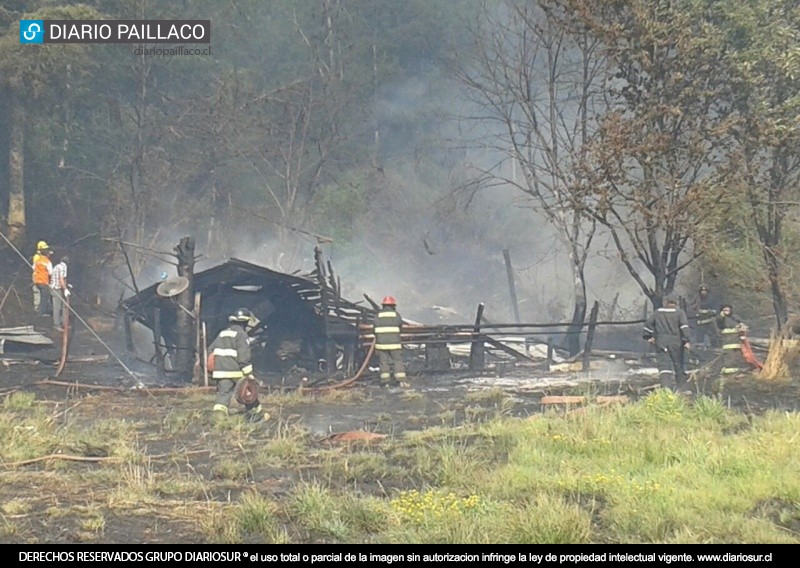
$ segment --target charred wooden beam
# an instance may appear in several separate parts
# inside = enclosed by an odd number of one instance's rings
[[[374,301],[365,293],[363,295],[364,297],[374,310],[379,311],[380,311],[381,307],[381,306]]]
[[[503,249],[503,253],[506,269],[513,315],[516,323],[520,323],[520,317],[513,270],[511,263],[510,254],[508,249]]]
[[[318,276],[318,283],[320,288],[322,325],[324,338],[324,353],[325,363],[324,368],[319,370],[326,371],[329,375],[334,373],[336,364],[335,360],[334,345],[330,337],[329,322],[329,296],[327,280],[322,259],[322,251],[320,247],[316,245],[315,250],[315,261],[317,268]]]
[[[201,321],[199,316],[201,312],[201,293],[197,291],[194,295],[194,306],[193,313],[195,314],[194,323],[195,342],[193,371],[192,376],[193,383],[200,384],[201,381],[202,369],[205,364],[202,354],[202,336]]]
[[[473,329],[473,338],[470,350],[469,366],[470,370],[483,370],[485,363],[485,351],[484,344],[480,334],[481,321],[484,309],[484,304],[480,303],[478,306],[475,322]]]
[[[521,361],[532,363],[537,363],[539,362],[529,356],[518,351],[504,344],[500,341],[484,335],[482,335],[483,341],[489,344],[493,347],[506,353]]]
[[[135,352],[135,346],[133,341],[132,328],[132,317],[130,313],[126,312],[122,316],[124,319],[124,329],[126,345],[126,349],[130,352]]]
[[[175,370],[180,378],[187,381],[192,379],[195,354],[196,322],[197,317],[194,313],[194,284],[195,242],[192,237],[187,236],[182,238],[175,248],[178,261],[178,275],[187,278],[189,286],[177,296],[177,329],[175,363]]]
[[[155,355],[157,374],[160,381],[164,381],[166,376],[165,367],[164,354],[161,349],[161,340],[162,336],[161,323],[161,306],[156,306],[153,311],[153,319],[154,323],[153,330]]]

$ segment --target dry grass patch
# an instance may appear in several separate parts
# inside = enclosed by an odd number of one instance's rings
[[[800,360],[800,340],[791,338],[792,334],[791,328],[787,327],[781,333],[773,332],[770,337],[769,348],[768,353],[761,370],[758,374],[759,379],[771,381],[782,381],[786,382],[792,379],[792,369],[796,369],[798,360]]]

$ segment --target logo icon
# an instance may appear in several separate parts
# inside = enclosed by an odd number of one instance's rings
[[[44,44],[44,24],[43,20],[20,20],[20,44]]]

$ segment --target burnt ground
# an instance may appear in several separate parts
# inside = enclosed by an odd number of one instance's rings
[[[167,386],[186,386],[169,381],[159,384],[154,367],[125,353],[121,332],[110,329],[114,321],[78,299],[75,305],[84,318],[97,326],[99,335],[136,376],[129,375],[110,354],[107,349],[80,323],[73,332],[69,363],[60,377],[54,378],[60,338],[52,332],[50,320],[34,316],[11,295],[2,310],[2,327],[31,323],[55,340],[54,348],[37,353],[42,362],[6,354],[0,361],[0,399],[18,391],[35,393],[35,404],[52,408],[53,420],[71,419],[90,426],[112,418],[136,425],[137,444],[144,455],[156,456],[148,463],[145,476],[169,475],[171,471],[200,480],[201,489],[178,489],[163,494],[157,504],[148,496],[116,495],[120,485],[111,478],[104,489],[90,483],[88,474],[103,464],[44,461],[10,469],[4,456],[5,473],[0,472],[0,503],[24,498],[31,503],[23,513],[3,512],[3,522],[15,530],[0,532],[0,542],[184,543],[207,542],[209,530],[202,522],[212,522],[219,507],[235,499],[240,492],[253,489],[277,497],[288,494],[298,479],[307,478],[309,473],[265,466],[241,476],[220,471],[226,462],[237,458],[225,436],[210,436],[213,393],[194,390],[192,394],[163,393],[154,389]],[[307,432],[310,449],[321,447],[332,433],[363,431],[394,436],[405,431],[447,426],[498,416],[526,416],[543,411],[542,396],[559,394],[626,395],[635,399],[655,387],[655,376],[633,360],[597,358],[590,373],[548,373],[536,368],[503,363],[477,376],[464,369],[434,374],[411,371],[413,386],[408,392],[380,389],[372,370],[350,388],[286,398],[299,384],[297,374],[269,374],[259,377],[265,384],[264,404],[271,418],[251,433],[253,439],[271,440],[289,430]],[[725,403],[746,413],[759,413],[771,409],[800,411],[800,388],[796,380],[788,384],[769,384],[744,375],[726,383],[722,396]],[[81,446],[57,449],[65,454],[101,458],[109,455],[109,448],[88,443]],[[77,474],[78,484],[57,474],[66,468]],[[182,430],[172,422],[189,419],[197,422]],[[92,527],[93,516],[102,518],[102,531]],[[42,384],[44,380],[57,380],[74,386]],[[78,387],[74,384],[117,388],[109,390]],[[125,470],[115,474],[127,476],[142,474]],[[195,510],[199,525],[186,511]],[[352,483],[343,472],[342,483]],[[308,384],[314,385],[319,378],[311,377]],[[81,471],[87,472],[83,486]],[[180,453],[180,459],[167,457]]]

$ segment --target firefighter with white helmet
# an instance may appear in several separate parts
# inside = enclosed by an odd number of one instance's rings
[[[217,384],[217,392],[213,411],[227,415],[230,402],[235,392],[238,401],[245,405],[245,418],[251,422],[258,422],[264,419],[261,405],[258,399],[251,358],[250,339],[246,329],[257,327],[258,321],[248,308],[239,308],[228,317],[230,325],[221,331],[210,346],[212,358],[212,378]]]
[[[380,381],[382,386],[399,386],[405,388],[409,386],[406,380],[406,374],[403,359],[401,336],[402,319],[396,308],[397,303],[393,296],[385,296],[382,301],[382,307],[374,319],[375,348],[379,355],[380,369]]]

